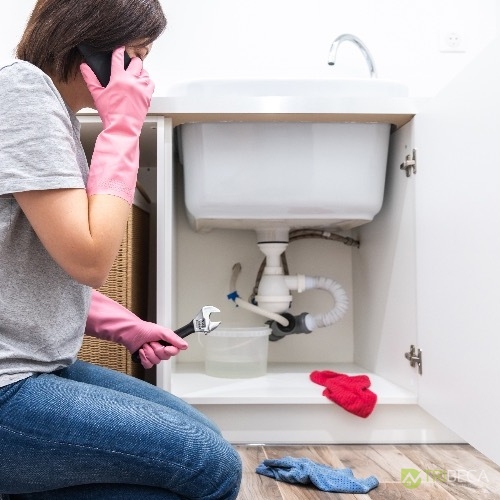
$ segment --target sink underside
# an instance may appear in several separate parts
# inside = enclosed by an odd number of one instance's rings
[[[217,228],[261,229],[266,228],[333,227],[350,228],[371,221],[382,206],[390,127],[387,123],[268,123],[231,122],[227,123],[203,123],[182,125],[180,132],[181,157],[184,168],[185,198],[188,215],[193,227],[198,230]]]

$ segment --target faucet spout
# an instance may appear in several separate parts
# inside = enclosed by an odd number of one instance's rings
[[[365,44],[357,37],[351,34],[342,34],[337,37],[333,42],[330,49],[328,57],[328,65],[335,65],[336,61],[337,53],[339,47],[343,42],[348,41],[353,43],[359,48],[363,55],[368,66],[369,71],[372,78],[377,78],[377,73],[375,67],[374,60]]]

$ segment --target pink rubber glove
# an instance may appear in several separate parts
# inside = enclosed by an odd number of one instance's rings
[[[132,354],[138,350],[141,363],[145,368],[149,368],[163,360],[167,360],[171,357],[176,355],[182,350],[187,349],[188,345],[186,341],[178,336],[171,330],[150,322],[143,321],[125,307],[97,291],[92,290],[91,303],[86,325],[85,333],[91,336],[118,343],[125,346]],[[171,346],[160,345],[159,340],[167,341]]]
[[[130,205],[133,200],[139,165],[139,136],[150,105],[154,85],[147,72],[142,66],[142,60],[137,57],[132,58],[127,70],[124,69],[124,46],[115,50],[112,55],[111,78],[107,87],[102,87],[96,76],[87,64],[82,63],[80,67],[82,75],[93,98],[96,108],[103,123],[103,130],[97,138],[91,162],[87,188],[88,195],[101,194],[109,194],[125,199]]]

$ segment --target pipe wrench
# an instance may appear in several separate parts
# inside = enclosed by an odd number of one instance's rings
[[[216,329],[220,325],[221,321],[211,321],[210,318],[211,313],[221,312],[216,306],[204,306],[195,317],[192,321],[174,331],[179,337],[184,338],[189,335],[196,332],[207,334]],[[132,354],[132,360],[137,363],[140,363],[139,352],[137,351]],[[159,343],[165,346],[172,345],[167,342],[159,339]]]

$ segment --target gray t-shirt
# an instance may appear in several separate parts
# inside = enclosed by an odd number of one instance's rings
[[[36,67],[26,62],[16,60],[0,65],[0,387],[25,378],[35,373],[50,372],[69,365],[75,360],[81,344],[90,302],[90,288],[75,281],[53,260],[41,243],[12,194],[16,192],[65,188],[85,188],[88,175],[88,166],[80,140],[80,125],[75,115],[66,105],[51,79]]]

